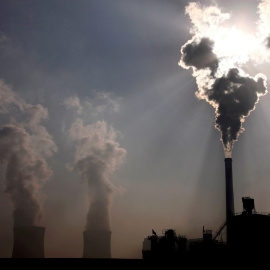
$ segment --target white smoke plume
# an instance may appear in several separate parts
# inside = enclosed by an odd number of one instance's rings
[[[76,142],[76,149],[74,161],[74,165],[68,167],[74,169],[79,173],[80,177],[87,186],[88,192],[87,194],[89,203],[89,207],[86,220],[86,230],[111,230],[110,217],[110,213],[112,201],[112,197],[117,188],[110,180],[110,177],[123,161],[126,155],[126,150],[120,147],[118,142],[116,141],[118,133],[113,127],[109,127],[107,123],[103,120],[98,120],[91,124],[86,125],[81,117],[77,117],[71,126],[69,132],[70,138]],[[97,113],[102,106],[103,110],[104,110],[108,101],[108,96],[104,95],[104,104],[101,105],[101,96],[98,97],[99,103],[95,104],[96,97],[92,101],[88,100],[87,105],[91,104],[92,112]],[[82,106],[80,102],[76,103]],[[68,100],[70,102],[72,98]]]
[[[257,23],[258,25],[258,38],[262,40],[260,41],[266,41],[266,44],[269,48],[270,46],[269,40],[270,36],[270,16],[270,1],[268,0],[263,0],[259,2],[258,9],[259,19]],[[269,51],[266,52],[264,49],[264,53],[268,55],[269,57]]]
[[[195,95],[200,99],[204,99],[215,108],[215,126],[221,133],[221,140],[223,144],[225,156],[231,157],[234,143],[238,140],[240,133],[244,131],[243,124],[246,118],[255,107],[259,100],[259,98],[267,93],[266,80],[266,76],[260,73],[253,77],[246,73],[243,68],[247,62],[252,62],[254,66],[270,60],[270,54],[268,49],[270,42],[269,30],[270,22],[269,18],[270,12],[270,0],[260,2],[258,6],[259,19],[257,23],[257,31],[255,35],[241,31],[234,26],[230,28],[223,23],[230,19],[230,13],[224,13],[216,6],[204,7],[197,3],[193,2],[186,6],[186,14],[188,14],[192,23],[192,27],[190,31],[192,38],[185,44],[181,47],[181,58],[179,62],[180,66],[186,69],[192,68],[192,74],[196,79],[198,88]]]
[[[48,119],[48,111],[41,105],[34,105],[28,104],[14,93],[13,90],[2,81],[0,81],[0,112],[9,115],[11,120],[7,124],[0,126],[0,164],[4,166],[5,170],[5,180],[4,178],[5,192],[10,196],[14,209],[14,226],[20,226],[25,225],[32,226],[36,225],[41,221],[42,215],[42,202],[44,197],[41,192],[42,185],[51,177],[52,172],[44,158],[51,156],[57,149],[52,137],[47,131],[45,127],[41,125],[41,121]],[[28,120],[18,122],[15,117]]]

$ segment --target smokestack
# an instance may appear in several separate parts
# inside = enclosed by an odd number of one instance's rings
[[[226,187],[226,215],[227,221],[233,214],[234,216],[234,200],[233,187],[233,183],[232,164],[232,158],[225,158],[225,169]]]
[[[44,258],[44,241],[45,227],[29,226],[18,226],[20,227],[15,227],[13,228],[14,236],[14,240],[12,258]]]
[[[225,170],[226,190],[226,210],[227,230],[227,241],[228,245],[230,241],[230,222],[231,218],[234,214],[234,203],[233,184],[232,164],[232,158],[225,158]]]
[[[105,230],[89,230],[83,232],[84,241],[83,258],[111,258],[111,231]]]

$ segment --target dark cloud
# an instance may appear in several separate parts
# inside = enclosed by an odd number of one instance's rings
[[[182,59],[181,59],[187,67],[192,67],[192,66],[198,69],[204,69],[209,68],[211,71],[212,75],[215,73],[218,67],[218,60],[217,56],[213,53],[212,49],[213,49],[214,42],[212,41],[208,38],[202,38],[199,43],[195,41],[189,42],[191,43],[186,43],[182,48],[181,53],[182,51]]]
[[[244,121],[244,117],[247,117],[251,111],[255,109],[255,106],[259,99],[259,96],[266,94],[266,83],[264,77],[257,76],[255,79],[247,76],[241,76],[237,67],[229,70],[228,74],[220,78],[217,78],[212,88],[206,92],[208,97],[209,101],[213,101],[216,105],[216,127],[221,131],[223,143],[225,147],[237,140],[239,134],[242,130],[242,122]]]
[[[216,128],[221,131],[221,139],[223,143],[225,155],[229,158],[232,154],[233,142],[237,141],[239,134],[244,130],[242,124],[251,111],[255,109],[255,106],[261,96],[267,94],[266,83],[266,77],[262,74],[258,74],[253,78],[243,71],[242,67],[250,58],[256,60],[258,54],[253,49],[253,45],[249,48],[246,40],[257,42],[257,37],[250,39],[248,35],[236,30],[236,28],[229,28],[222,24],[223,21],[231,18],[230,14],[223,13],[217,6],[203,7],[198,3],[191,3],[186,7],[186,11],[189,15],[193,25],[191,29],[193,37],[182,46],[181,50],[182,56],[179,65],[185,68],[192,68],[198,87],[196,95],[199,99],[203,99],[210,103],[216,110]],[[265,16],[262,16],[262,22],[258,24],[258,29],[265,25]],[[265,45],[269,47],[270,39],[268,38]],[[266,53],[258,46],[258,52]],[[208,68],[211,72],[204,72]],[[219,34],[217,39],[216,31]],[[238,36],[242,42],[239,42]]]

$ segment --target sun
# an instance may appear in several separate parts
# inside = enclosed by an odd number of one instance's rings
[[[217,32],[212,38],[214,42],[213,52],[217,55],[218,58],[222,60],[227,61],[232,65],[240,65],[245,63],[249,60],[252,53],[256,48],[256,41],[255,37],[250,34],[240,30],[235,27],[230,28],[220,27]]]

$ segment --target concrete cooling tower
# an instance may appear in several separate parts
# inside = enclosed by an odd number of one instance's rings
[[[20,227],[15,227],[13,228],[14,238],[13,250],[12,254],[12,258],[43,258],[45,257],[44,252],[44,241],[45,227],[29,226],[18,226]]]
[[[111,258],[111,231],[103,230],[90,230],[88,231],[84,231],[83,235],[84,243],[83,254],[83,258]]]

